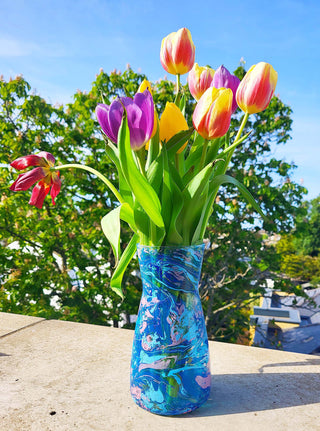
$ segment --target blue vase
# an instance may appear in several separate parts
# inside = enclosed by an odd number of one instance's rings
[[[204,250],[204,245],[181,247],[155,247],[138,245],[138,253],[143,289],[134,336],[131,366],[131,394],[135,402],[141,407],[153,413],[164,415],[175,415],[189,412],[197,408],[207,400],[210,392],[210,377],[208,341],[203,312],[198,290]]]

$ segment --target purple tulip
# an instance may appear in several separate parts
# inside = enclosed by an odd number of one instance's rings
[[[122,120],[124,109],[126,110],[130,135],[131,148],[136,151],[143,147],[149,140],[152,134],[154,123],[154,106],[153,99],[149,90],[146,90],[142,93],[136,93],[133,100],[128,97],[121,97],[113,101],[110,105],[98,104],[95,111],[99,123],[103,131],[112,142],[117,143],[118,133]]]
[[[236,92],[240,82],[239,78],[234,75],[232,75],[222,64],[216,71],[213,77],[212,86],[218,89],[223,87],[225,88],[229,88],[233,91],[232,113],[234,113],[237,108],[236,96]]]

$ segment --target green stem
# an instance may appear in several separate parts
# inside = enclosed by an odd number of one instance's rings
[[[242,133],[247,122],[249,116],[248,112],[247,114],[246,112],[242,120],[240,127],[236,136],[234,142],[236,142],[239,140]],[[235,148],[233,150],[229,151],[229,153],[226,159],[224,174],[226,171],[232,156]]]
[[[180,86],[180,75],[178,75],[180,74],[176,75],[176,93],[175,102],[174,100],[175,105],[179,107],[181,97]]]
[[[180,76],[178,73],[176,76],[176,87],[177,85],[176,93],[178,94],[180,91]]]
[[[113,193],[117,199],[120,203],[124,203],[125,201],[122,197],[121,195],[111,182],[103,175],[95,169],[85,165],[77,164],[65,164],[67,165],[63,165],[52,167],[51,170],[58,170],[71,168],[75,168],[84,170],[94,174],[95,175],[105,183]]]

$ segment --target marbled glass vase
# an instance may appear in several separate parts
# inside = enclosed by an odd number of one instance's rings
[[[131,369],[131,393],[134,400],[139,406],[151,412],[162,415],[175,415],[189,412],[197,408],[207,400],[210,392],[210,376],[208,342],[203,312],[198,290],[204,249],[204,245],[181,247],[155,247],[138,245],[138,253],[143,289],[135,331],[132,354]]]

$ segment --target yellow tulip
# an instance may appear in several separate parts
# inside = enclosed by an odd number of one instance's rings
[[[147,89],[148,89],[152,96],[152,90],[150,82],[148,80],[144,79],[140,85],[138,89],[138,92],[141,93],[145,91]]]
[[[159,130],[160,138],[161,143],[165,141],[167,142],[175,135],[180,132],[184,130],[188,130],[189,128],[187,123],[181,111],[175,104],[171,102],[167,102],[165,109],[160,119],[160,132]],[[176,153],[181,153],[187,145],[188,141],[186,141],[182,146]]]

